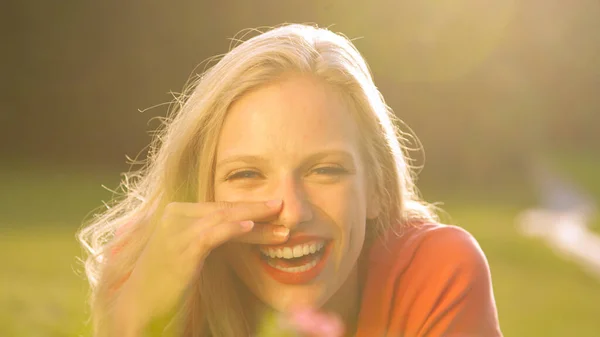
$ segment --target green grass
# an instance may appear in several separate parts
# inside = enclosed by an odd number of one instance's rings
[[[0,239],[0,258],[2,262],[2,278],[0,278],[0,336],[69,336],[86,335],[84,323],[87,311],[85,300],[88,286],[82,278],[77,276],[75,270],[80,268],[74,256],[80,255],[80,250],[74,239],[73,230],[65,227],[52,228],[36,227],[14,229],[3,233]]]
[[[82,276],[83,268],[77,258],[82,252],[75,238],[75,234],[83,219],[94,209],[102,205],[100,200],[108,200],[112,194],[102,188],[102,183],[112,188],[117,185],[119,175],[93,174],[72,174],[67,171],[20,167],[0,171],[0,183],[2,187],[0,202],[2,209],[0,216],[0,264],[2,272],[0,279],[0,336],[89,336],[89,329],[85,323],[89,312],[86,305],[87,283]]]
[[[63,174],[58,171],[12,170],[0,172],[0,182],[3,186],[0,201],[7,211],[0,214],[0,262],[3,270],[0,279],[0,336],[89,336],[89,327],[85,324],[88,313],[86,302],[87,286],[79,272],[83,269],[75,258],[82,253],[74,237],[79,224],[89,211],[100,205],[100,200],[106,200],[110,195],[99,186],[104,183],[113,188],[118,177],[96,174]],[[518,202],[485,201],[477,196],[445,199],[443,208],[453,217],[447,221],[465,227],[477,238],[489,259],[502,328],[506,336],[583,337],[599,336],[598,312],[600,314],[600,282],[585,274],[575,265],[558,257],[540,241],[521,237],[517,234],[514,224],[515,215],[522,209]]]

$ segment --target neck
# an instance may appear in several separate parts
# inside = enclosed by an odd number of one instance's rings
[[[342,286],[322,308],[326,311],[337,313],[344,322],[347,335],[352,335],[356,329],[360,308],[360,284],[359,279],[358,268],[356,265]]]

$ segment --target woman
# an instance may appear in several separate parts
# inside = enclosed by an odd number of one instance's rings
[[[167,316],[183,336],[247,336],[259,333],[264,318],[275,312],[289,313],[297,308],[316,308],[341,318],[348,336],[500,336],[488,265],[476,241],[461,228],[439,225],[431,208],[418,198],[393,116],[374,84],[365,60],[348,40],[327,30],[301,25],[287,25],[269,31],[241,43],[198,79],[154,141],[147,166],[129,188],[125,198],[81,231],[81,238],[90,253],[86,266],[92,289],[92,312],[97,336],[139,336],[149,325]]]

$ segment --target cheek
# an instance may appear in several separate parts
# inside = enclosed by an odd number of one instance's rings
[[[355,264],[364,244],[366,224],[366,209],[364,193],[358,184],[349,184],[341,188],[324,193],[317,194],[320,199],[315,201],[322,207],[323,212],[329,217],[336,233],[336,243],[333,249],[333,258],[335,262],[335,267],[336,273],[346,274],[351,267]]]
[[[214,194],[215,201],[224,201],[228,200],[228,193],[226,188],[225,188],[221,185],[215,185]]]
[[[366,202],[365,193],[359,181],[350,181],[350,182],[333,186],[316,186],[309,191],[309,197],[314,205],[322,209],[329,217],[333,219],[336,224],[344,229],[349,229],[364,222],[366,218]]]

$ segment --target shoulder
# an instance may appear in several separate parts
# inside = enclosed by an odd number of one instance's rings
[[[429,261],[428,265],[437,265],[450,262],[456,267],[460,266],[465,271],[470,268],[479,268],[487,264],[484,254],[478,242],[469,232],[462,228],[455,226],[437,225],[428,230],[424,230],[419,243],[416,248],[415,255],[423,257]]]
[[[389,235],[386,239],[376,243],[370,248],[366,279],[363,290],[364,307],[374,314],[365,314],[363,326],[367,326],[372,322],[378,322],[377,326],[409,335],[422,335],[422,331],[427,331],[429,336],[447,336],[455,334],[463,336],[501,336],[492,288],[489,266],[483,252],[475,238],[467,231],[459,227],[439,224],[425,224],[409,228],[399,235]]]
[[[491,294],[491,274],[487,260],[480,246],[474,237],[467,231],[459,227],[439,224],[425,224],[409,228],[399,235],[391,235],[384,241],[380,241],[372,246],[366,270],[366,288],[384,289],[388,296],[401,297],[405,299],[415,298],[419,304],[430,300],[432,305],[437,297],[450,294],[458,297],[474,293]]]
[[[472,234],[460,227],[448,225],[428,223],[409,227],[399,234],[391,234],[385,239],[374,244],[369,255],[369,264],[388,268],[394,266],[415,271],[437,270],[444,265],[449,263],[456,268],[460,266],[463,271],[470,269],[487,268],[487,262],[484,254],[479,244]]]

